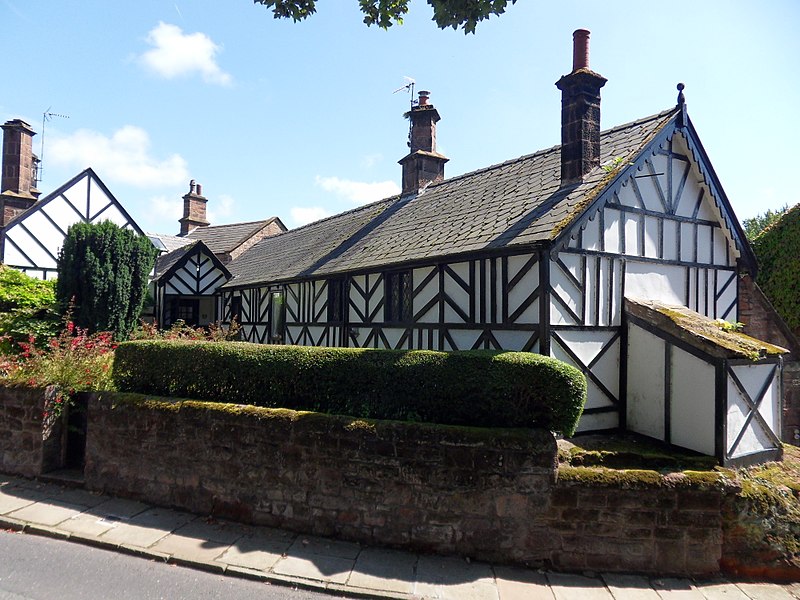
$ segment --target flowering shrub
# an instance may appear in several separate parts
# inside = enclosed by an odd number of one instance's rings
[[[0,381],[13,385],[23,385],[49,387],[45,419],[58,417],[77,391],[114,389],[111,374],[113,351],[116,347],[112,332],[100,332],[89,335],[86,330],[75,326],[67,315],[64,328],[58,336],[51,338],[44,348],[38,346],[34,335],[30,335],[26,342],[17,342],[22,351],[16,356],[0,356]]]
[[[214,341],[227,341],[238,340],[240,325],[234,320],[227,327],[217,323],[212,323],[205,327],[194,327],[187,325],[184,321],[179,319],[168,329],[160,331],[156,325],[142,321],[139,326],[130,335],[130,340],[191,340]]]

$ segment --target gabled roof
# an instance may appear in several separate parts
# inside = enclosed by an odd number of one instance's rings
[[[277,223],[283,231],[287,229],[276,216],[266,220],[196,228],[188,234],[185,238],[196,240],[201,240],[216,254],[230,253],[263,229],[273,223]]]
[[[195,240],[184,246],[162,255],[157,258],[154,269],[154,280],[158,280],[169,275],[179,268],[187,261],[189,257],[197,254],[204,253],[212,262],[216,268],[220,269],[226,276],[230,276],[229,271],[205,243],[200,240]]]
[[[234,276],[224,287],[232,287],[313,277],[405,264],[477,252],[500,251],[515,247],[529,247],[547,244],[577,218],[607,185],[612,174],[600,167],[591,171],[579,185],[561,188],[560,175],[560,145],[523,157],[432,184],[418,194],[390,198],[264,239],[228,266]],[[673,109],[601,132],[601,165],[611,162],[618,157],[629,158],[641,150],[674,121],[677,111]]]
[[[135,221],[114,196],[105,184],[97,175],[92,168],[87,168],[82,171],[50,193],[38,200],[29,208],[9,221],[3,229],[8,230],[27,219],[32,215],[39,212],[50,203],[60,197],[82,179],[87,178],[91,184],[98,187],[126,220],[131,229],[140,235],[144,234]],[[93,221],[99,217],[102,217],[102,213],[92,214],[92,208],[85,197],[86,205],[75,209],[81,221],[88,222]]]
[[[203,243],[199,241],[191,241],[183,246],[168,252],[157,257],[154,267],[154,272],[153,279],[158,280],[174,267],[176,263],[189,254],[195,252],[195,246]]]

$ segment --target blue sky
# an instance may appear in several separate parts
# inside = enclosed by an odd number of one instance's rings
[[[796,0],[772,1],[705,0],[693,3],[645,3],[640,1],[520,0],[502,16],[479,24],[476,35],[436,28],[426,2],[414,0],[404,24],[386,31],[362,25],[357,0],[318,0],[318,14],[301,23],[273,19],[266,9],[247,0],[144,0],[124,3],[0,0],[3,67],[0,119],[23,118],[35,128],[34,151],[41,153],[42,114],[48,110],[70,118],[53,117],[45,123],[42,192],[47,193],[90,165],[146,231],[175,233],[189,179],[202,183],[213,225],[279,216],[290,228],[399,191],[400,160],[406,152],[408,93],[391,93],[412,76],[439,111],[438,150],[450,158],[445,176],[453,176],[559,144],[560,94],[553,83],[571,69],[572,31],[579,27],[591,30],[591,67],[609,80],[602,92],[602,128],[612,127],[674,106],[677,82],[684,82],[689,113],[740,220],[800,200],[797,190],[800,87],[800,4]]]

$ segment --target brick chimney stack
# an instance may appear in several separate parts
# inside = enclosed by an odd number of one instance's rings
[[[402,194],[415,193],[424,188],[431,182],[440,181],[444,178],[444,165],[449,159],[436,152],[436,125],[440,118],[439,113],[429,101],[430,91],[420,91],[418,104],[411,109],[406,115],[411,121],[409,139],[410,153],[398,162],[402,167]]]
[[[32,145],[32,140],[35,133],[30,125],[20,119],[8,120],[2,125],[3,133],[2,156],[2,175],[0,179],[0,228],[12,219],[32,206],[36,201],[40,194],[36,187],[36,181],[38,165],[38,159],[33,152]]]
[[[573,33],[573,68],[571,73],[562,77],[555,85],[562,91],[561,132],[561,186],[579,183],[587,172],[600,165],[600,90],[608,80],[589,69],[589,30],[579,29]]]
[[[206,227],[211,223],[207,220],[206,207],[207,199],[202,194],[202,186],[191,179],[189,192],[183,196],[184,205],[183,216],[179,221],[181,225],[179,236],[185,236],[198,227]]]

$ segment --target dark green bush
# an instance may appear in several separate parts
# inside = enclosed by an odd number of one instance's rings
[[[456,352],[410,351],[259,345],[255,344],[164,341],[138,341],[121,344],[115,353],[114,378],[120,391],[314,411],[379,419],[413,420],[445,424],[490,427],[540,427],[571,436],[581,414],[586,395],[586,380],[578,370],[555,359],[531,353],[475,351]]]
[[[773,223],[759,234],[751,243],[759,264],[757,282],[777,311],[789,326],[796,332],[800,333],[800,203],[785,212]]]

